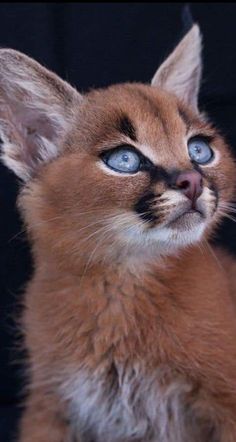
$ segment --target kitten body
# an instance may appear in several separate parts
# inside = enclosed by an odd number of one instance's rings
[[[0,50],[1,130],[3,160],[25,183],[19,197],[19,206],[31,239],[35,269],[25,294],[25,306],[22,323],[29,360],[29,393],[20,427],[20,442],[132,442],[232,442],[236,440],[236,377],[235,262],[221,250],[212,250],[208,240],[233,198],[235,166],[229,149],[222,138],[197,110],[197,95],[201,71],[199,30],[195,25],[157,72],[151,86],[138,84],[117,85],[81,96],[68,85],[27,57],[12,50]],[[196,139],[200,140],[192,152],[190,148]],[[209,159],[200,164],[201,153]]]
[[[135,440],[188,441],[219,440],[213,434],[221,432],[221,425],[225,426],[228,419],[234,421],[234,412],[231,408],[234,400],[234,379],[235,373],[234,360],[235,307],[224,272],[210,254],[192,249],[168,270],[150,267],[147,273],[141,270],[136,274],[126,268],[116,267],[99,268],[89,272],[81,287],[77,278],[64,282],[64,278],[56,273],[53,286],[41,285],[38,279],[30,285],[29,296],[31,302],[26,304],[31,307],[25,317],[29,330],[35,329],[35,340],[27,345],[35,350],[35,389],[42,384],[46,390],[45,397],[52,391],[66,404],[66,414],[74,431],[82,440],[115,441]],[[41,293],[41,307],[34,305],[34,294]],[[38,320],[35,315],[39,316],[44,333],[38,330]],[[201,269],[196,271],[200,259],[202,264]],[[48,302],[55,292],[54,302]],[[182,275],[188,273],[183,283]]]

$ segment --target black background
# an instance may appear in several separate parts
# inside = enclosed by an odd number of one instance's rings
[[[14,48],[26,53],[56,72],[82,91],[114,83],[128,81],[136,81],[149,82],[159,64],[179,40],[183,31],[181,16],[184,3],[48,3],[0,3],[0,46]],[[18,188],[18,183],[13,174],[0,165],[0,316],[0,442],[8,442],[14,429],[20,397],[21,384],[21,369],[13,362],[15,358],[16,329],[14,317],[21,301],[24,285],[31,272],[31,261],[25,234],[20,234],[22,227],[15,205]],[[200,102],[236,150],[236,5],[232,3],[190,3],[193,17],[200,24],[204,39],[204,74]],[[236,241],[236,230],[231,222],[227,222],[219,233],[219,240],[234,252]]]

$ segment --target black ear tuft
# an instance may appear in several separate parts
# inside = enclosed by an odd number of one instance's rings
[[[190,29],[191,29],[194,24],[194,22],[191,10],[190,4],[186,3],[183,8],[182,11],[182,21],[183,27],[182,32],[184,36]]]

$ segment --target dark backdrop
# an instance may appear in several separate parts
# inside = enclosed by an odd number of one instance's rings
[[[74,3],[28,3],[0,3],[0,46],[14,48],[26,53],[56,72],[82,91],[92,87],[105,86],[113,82],[134,81],[148,82],[159,64],[173,47],[182,33],[181,13],[184,3]],[[0,442],[9,442],[15,424],[20,396],[21,370],[13,361],[15,357],[16,330],[14,318],[22,297],[23,288],[31,270],[31,261],[25,234],[19,234],[22,228],[15,206],[18,189],[17,181],[11,172],[0,166],[0,286]],[[204,78],[201,96],[201,102],[236,150],[236,4],[226,3],[191,3],[192,15],[200,24],[204,38]],[[234,252],[235,245],[236,229],[228,222],[220,233],[220,240]]]

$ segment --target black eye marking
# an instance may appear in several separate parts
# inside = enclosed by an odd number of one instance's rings
[[[215,197],[216,201],[215,202],[215,211],[218,207],[219,201],[219,191],[216,185],[212,179],[210,179],[210,183],[209,188],[213,193]]]
[[[204,171],[202,169],[199,165],[200,164],[198,164],[193,161],[191,161],[193,169],[200,173],[204,178],[205,176]]]
[[[134,209],[138,215],[139,215],[142,220],[150,223],[154,223],[157,219],[157,215],[153,212],[152,205],[155,199],[155,194],[152,192],[148,192],[142,196],[137,202],[134,207]]]
[[[154,183],[160,182],[163,181],[168,184],[170,179],[170,175],[165,168],[151,164],[148,169],[149,175],[150,173],[151,182]]]
[[[131,140],[136,141],[137,141],[136,131],[133,124],[130,119],[127,115],[122,115],[117,122],[117,128],[119,131],[120,132],[126,136],[128,136]]]

